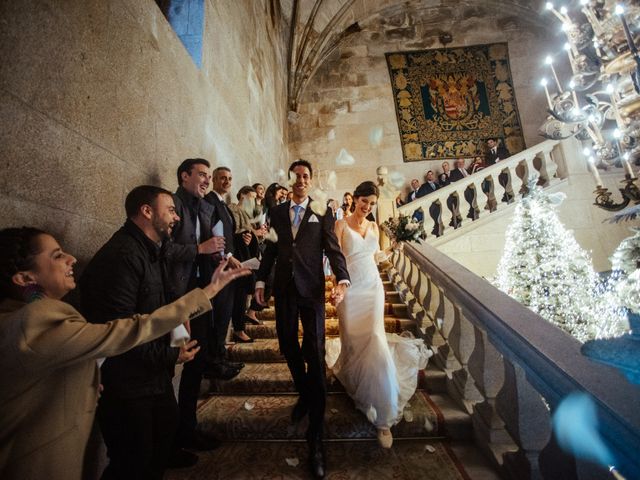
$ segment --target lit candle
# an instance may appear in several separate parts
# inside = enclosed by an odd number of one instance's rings
[[[563,91],[559,80],[555,70],[553,66],[553,59],[550,55],[545,58],[545,63],[550,66],[552,72],[557,86],[560,93],[564,92]]]
[[[626,175],[627,173],[630,177],[631,178],[635,178],[635,174],[634,173],[631,165],[629,161],[629,154],[625,153],[623,157],[623,164]]]
[[[546,78],[543,78],[540,83],[544,88],[548,104],[550,110],[551,109],[552,111],[553,107],[552,103],[547,86],[548,82],[547,82]]]
[[[590,170],[594,178],[597,187],[602,187],[602,181],[598,171],[594,163],[594,158],[590,157],[587,162]]]
[[[569,88],[571,89],[573,98],[574,100],[574,107],[579,109],[580,107],[577,95],[575,89],[575,83],[572,79],[569,84]]]

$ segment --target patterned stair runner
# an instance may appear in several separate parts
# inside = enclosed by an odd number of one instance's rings
[[[218,450],[205,454],[206,460],[181,473],[170,472],[171,480],[205,478],[246,479],[261,478],[309,478],[306,472],[305,420],[296,426],[290,423],[290,414],[297,397],[287,366],[279,351],[276,337],[274,308],[270,307],[260,313],[262,325],[247,325],[247,334],[255,339],[254,343],[228,345],[230,359],[246,363],[245,368],[233,380],[204,382],[198,413],[201,428],[225,441],[224,454]],[[328,391],[325,429],[330,479],[333,470],[342,479],[379,478],[409,479],[414,478],[467,479],[467,475],[454,454],[449,442],[461,442],[466,446],[472,438],[471,418],[446,395],[445,373],[430,365],[419,374],[418,389],[405,409],[403,420],[391,429],[396,441],[391,451],[383,451],[376,443],[376,431],[363,414],[357,410],[338,380],[327,370]],[[398,333],[409,331],[415,335],[419,333],[398,293],[382,272],[386,295],[385,328],[387,332]],[[327,303],[327,337],[339,335],[335,307]],[[228,459],[236,459],[243,455],[244,470],[233,473],[237,463]],[[225,475],[210,472],[206,468],[224,471]],[[329,280],[326,285],[327,299],[332,286]],[[435,476],[425,475],[426,470]]]

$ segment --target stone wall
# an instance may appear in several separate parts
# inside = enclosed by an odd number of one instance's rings
[[[385,52],[443,48],[438,39],[441,32],[450,32],[453,40],[449,47],[502,42],[508,42],[511,68],[519,110],[527,147],[542,141],[536,130],[545,118],[546,100],[538,81],[544,73],[543,59],[553,44],[563,41],[541,26],[543,21],[553,26],[552,21],[531,11],[528,17],[512,5],[498,8],[500,2],[492,2],[493,8],[486,2],[467,0],[456,2],[440,2],[440,5],[416,7],[409,2],[384,9],[366,19],[356,19],[362,31],[351,36],[316,73],[307,88],[300,104],[298,122],[290,128],[290,150],[292,154],[315,161],[320,170],[336,170],[338,174],[337,191],[330,194],[340,196],[344,190],[350,190],[361,181],[374,178],[376,166],[387,166],[390,172],[399,172],[408,182],[413,176],[422,179],[426,169],[440,169],[441,160],[403,163],[400,141]],[[336,165],[336,159],[343,148],[355,158],[355,168]],[[383,134],[379,146],[370,140],[370,134],[381,127]]]
[[[227,165],[233,169],[235,189],[248,182],[270,182],[276,170],[289,159],[286,144],[286,81],[285,28],[271,2],[225,2],[205,0],[202,66],[199,70],[153,0],[74,0],[66,1],[26,0],[0,3],[0,160],[1,164],[0,193],[3,209],[0,226],[32,225],[51,230],[79,259],[87,259],[124,222],[124,196],[134,185],[152,183],[174,190],[177,185],[175,170],[183,158],[199,156],[210,159],[215,165]]]

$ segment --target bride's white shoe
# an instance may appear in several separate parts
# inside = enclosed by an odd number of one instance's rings
[[[387,449],[391,448],[393,443],[393,437],[391,431],[388,429],[378,429],[377,436],[378,441],[381,447]]]

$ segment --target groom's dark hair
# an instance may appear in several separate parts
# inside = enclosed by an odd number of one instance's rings
[[[296,166],[302,166],[308,168],[310,175],[311,178],[313,178],[313,170],[311,165],[308,161],[303,159],[299,159],[299,160],[293,162],[290,166],[288,170],[288,172],[292,172]]]

